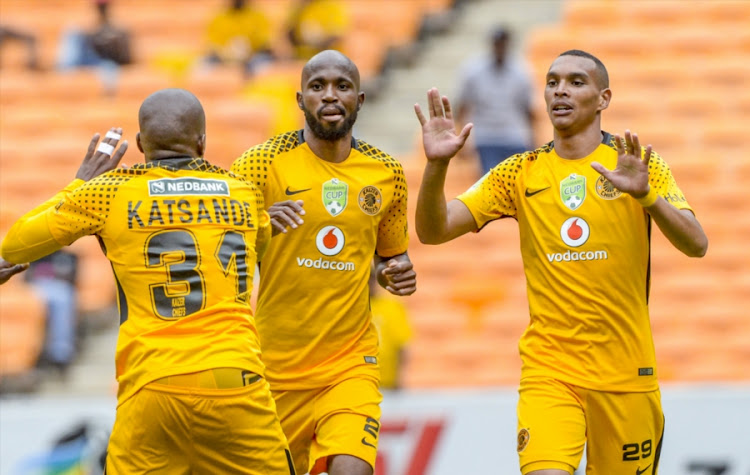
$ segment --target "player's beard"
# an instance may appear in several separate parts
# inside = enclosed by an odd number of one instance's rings
[[[318,115],[312,113],[307,108],[303,106],[303,109],[306,121],[314,135],[320,140],[331,141],[336,141],[345,137],[351,130],[357,118],[357,110],[354,110],[347,118],[346,115],[342,124],[338,126],[327,127],[318,119]],[[345,111],[342,107],[340,110],[342,115],[345,115]]]

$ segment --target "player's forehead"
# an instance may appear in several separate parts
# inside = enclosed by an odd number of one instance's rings
[[[551,65],[547,73],[547,77],[562,77],[579,76],[597,78],[598,74],[596,64],[591,58],[569,55],[563,55],[555,59]]]
[[[355,75],[352,69],[345,63],[338,61],[330,61],[328,62],[321,62],[311,65],[303,71],[302,82],[305,84],[315,81],[332,82],[347,81],[355,83]]]

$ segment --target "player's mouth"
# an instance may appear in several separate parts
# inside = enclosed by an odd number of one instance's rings
[[[326,107],[320,110],[319,114],[318,114],[321,119],[330,122],[335,122],[343,119],[345,114],[345,110],[341,107],[335,106],[330,107]]]
[[[573,112],[573,108],[570,104],[562,102],[554,102],[551,107],[551,113],[556,116],[563,116],[568,115]]]

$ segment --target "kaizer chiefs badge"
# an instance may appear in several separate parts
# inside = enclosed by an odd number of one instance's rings
[[[603,176],[600,176],[597,180],[595,185],[595,189],[598,196],[604,199],[610,200],[618,198],[622,193],[621,191],[614,187],[612,183]]]
[[[527,447],[530,438],[530,434],[527,428],[522,428],[519,432],[517,438],[517,452],[520,453]]]
[[[380,211],[382,204],[382,197],[380,191],[377,187],[369,185],[371,186],[366,186],[359,192],[358,199],[359,205],[363,212],[369,215],[375,215]]]

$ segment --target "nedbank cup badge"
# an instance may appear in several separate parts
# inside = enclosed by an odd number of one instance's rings
[[[563,202],[569,209],[573,210],[578,209],[586,198],[586,177],[572,174],[560,182],[560,195]]]
[[[324,183],[322,187],[322,198],[325,209],[333,216],[337,216],[346,208],[348,191],[348,185],[336,178],[332,178],[332,179]]]

